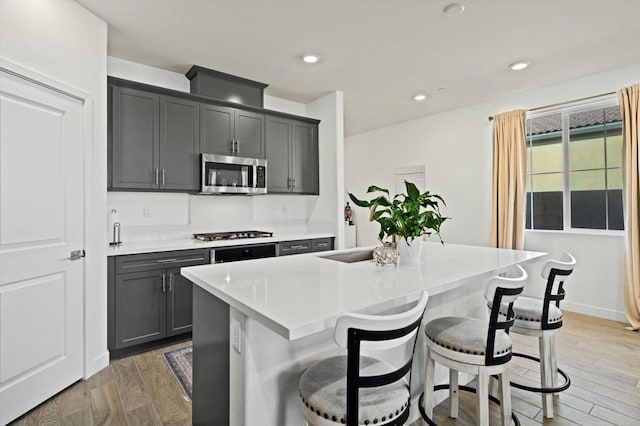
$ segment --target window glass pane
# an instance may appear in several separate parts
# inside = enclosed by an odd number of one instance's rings
[[[548,173],[550,174],[532,175],[532,186],[534,192],[546,192],[563,191],[563,173]]]
[[[561,137],[555,137],[533,142],[532,150],[531,173],[560,172],[563,170],[563,156],[562,141]]]
[[[608,229],[615,230],[624,230],[623,208],[622,197],[622,190],[621,189],[617,190],[609,190],[607,196],[608,194]]]
[[[607,189],[612,190],[623,190],[622,183],[622,172],[621,168],[616,168],[612,169],[607,169]]]
[[[563,191],[553,191],[551,192],[537,192],[532,194],[533,206],[533,229],[563,230]]]
[[[606,145],[607,163],[607,167],[621,167],[622,163],[622,131],[621,126],[617,125],[616,126],[606,127]]]
[[[570,191],[590,191],[594,190],[605,191],[605,170],[592,170],[590,171],[582,171],[570,172],[569,178]]]
[[[622,122],[622,120],[621,111],[619,106],[614,106],[610,107],[604,108],[605,115],[605,119],[606,123],[618,122]]]
[[[527,191],[526,196],[526,212],[525,225],[525,229],[531,229],[531,203],[532,193]]]
[[[604,132],[602,130],[596,133],[582,134],[580,135],[570,134],[569,153],[569,170],[581,170],[605,167]]]
[[[606,229],[606,191],[602,190],[585,191],[571,191],[571,227],[576,228]]]

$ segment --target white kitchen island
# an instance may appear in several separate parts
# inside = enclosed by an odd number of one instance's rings
[[[297,386],[300,373],[315,361],[340,352],[333,339],[333,328],[338,317],[348,312],[382,313],[398,309],[418,299],[424,289],[430,294],[424,321],[444,315],[465,315],[483,318],[487,315],[481,292],[485,279],[515,264],[522,264],[544,255],[543,253],[425,242],[420,264],[409,266],[402,265],[381,267],[368,260],[350,263],[332,259],[355,260],[365,258],[371,249],[356,249],[182,268],[181,274],[194,283],[194,323],[193,420],[193,424],[266,425],[302,425]],[[412,389],[414,407],[421,390],[424,356],[421,332],[415,355]],[[410,421],[416,420],[418,413],[414,409]]]

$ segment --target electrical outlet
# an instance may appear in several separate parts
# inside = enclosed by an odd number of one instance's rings
[[[143,208],[143,217],[147,218],[151,217],[152,213],[152,207],[148,205],[145,205]]]
[[[241,353],[242,351],[242,328],[241,323],[237,320],[232,318],[230,326],[231,326],[231,339],[232,345],[236,352]]]

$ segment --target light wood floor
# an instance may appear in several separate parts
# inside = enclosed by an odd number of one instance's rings
[[[572,386],[556,398],[554,403],[555,417],[551,420],[542,418],[540,396],[512,388],[513,406],[523,426],[543,424],[560,425],[640,425],[640,333],[627,331],[621,323],[565,312],[565,323],[557,337],[559,364],[571,377]],[[88,380],[77,383],[20,418],[12,424],[17,426],[36,425],[191,425],[191,404],[162,357],[164,351],[185,347],[187,342],[114,361],[105,369]],[[447,417],[447,400],[435,408],[435,418],[438,425],[475,425],[475,400],[474,395],[461,392],[460,417],[455,421]],[[514,357],[511,370],[512,377],[538,381],[537,364]],[[512,334],[515,351],[537,354],[537,342],[535,338]],[[499,408],[491,406],[491,424],[499,424]]]

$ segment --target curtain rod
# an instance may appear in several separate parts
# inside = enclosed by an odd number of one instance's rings
[[[527,110],[527,112],[535,111],[539,110],[572,103],[589,100],[605,96],[616,94],[615,90],[614,92],[608,92],[603,94],[591,96],[575,99],[574,100],[555,103],[534,108]],[[487,120],[491,121],[494,119],[494,116],[489,116]]]

